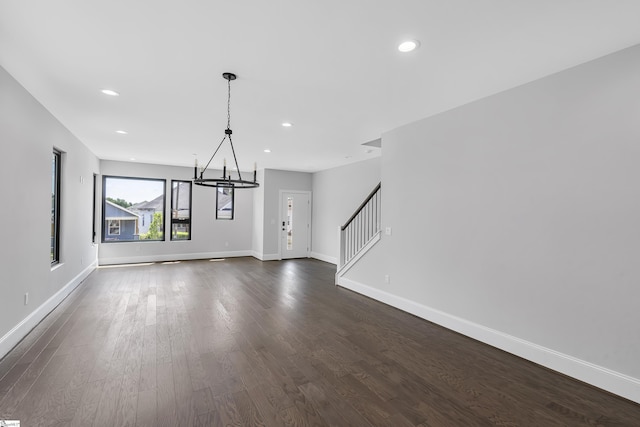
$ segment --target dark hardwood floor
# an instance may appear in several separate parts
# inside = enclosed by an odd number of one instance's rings
[[[292,425],[383,426],[640,426],[640,405],[623,399],[548,370],[385,305],[332,285],[335,266],[311,259],[263,263],[250,257],[215,261],[196,261],[98,269],[0,363],[0,419],[20,419],[23,426],[237,426],[287,426]]]

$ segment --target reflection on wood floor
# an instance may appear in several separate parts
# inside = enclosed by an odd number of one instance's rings
[[[92,426],[220,426],[226,425],[451,426],[499,425],[506,426],[640,425],[640,406],[543,368],[332,284],[336,266],[309,259],[264,263],[248,257],[218,261],[196,261],[98,269],[0,363],[0,418],[21,420],[23,426],[53,425]]]

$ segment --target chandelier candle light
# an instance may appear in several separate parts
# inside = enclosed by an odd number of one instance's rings
[[[231,95],[230,82],[238,77],[232,73],[226,72],[221,76],[228,81],[227,124],[224,136],[206,165],[202,168],[198,175],[198,163],[196,158],[195,162],[193,184],[202,186],[230,188],[238,189],[247,188],[257,188],[259,184],[256,179],[257,169],[256,163],[254,162],[253,181],[246,180],[242,179],[241,172],[237,160],[232,140],[232,131],[230,127],[230,97]],[[231,175],[227,176],[226,167],[226,158],[224,159],[223,168],[223,173],[221,178],[204,178],[204,174],[222,145],[227,138],[231,147],[232,153],[238,176],[238,179],[232,179]]]

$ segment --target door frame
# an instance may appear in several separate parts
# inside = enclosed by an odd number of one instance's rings
[[[307,238],[308,248],[306,257],[309,258],[311,253],[311,241],[312,207],[312,191],[302,190],[289,190],[279,189],[279,206],[278,210],[279,214],[278,219],[278,254],[279,260],[283,260],[282,253],[282,227],[280,224],[283,219],[283,194],[285,193],[304,194],[308,195],[309,199],[308,220],[309,226],[307,229]]]

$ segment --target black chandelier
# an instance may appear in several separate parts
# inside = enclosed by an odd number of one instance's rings
[[[253,181],[246,180],[242,179],[240,168],[239,168],[232,140],[232,131],[230,127],[230,99],[231,93],[230,82],[238,77],[232,73],[226,72],[221,75],[228,81],[227,124],[224,136],[206,165],[198,171],[198,167],[197,158],[195,163],[193,183],[200,186],[217,187],[238,189],[249,188],[254,188],[260,186],[256,179],[256,166],[254,162]],[[226,164],[226,158],[224,162],[222,178],[205,178],[204,174],[224,142],[228,139],[233,155],[233,159],[236,167],[238,178],[233,180],[230,174],[227,177]]]

